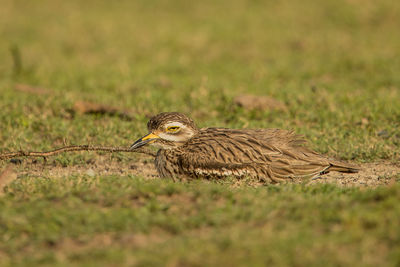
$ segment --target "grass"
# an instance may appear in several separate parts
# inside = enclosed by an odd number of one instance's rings
[[[14,255],[2,263],[27,265],[40,264],[100,264],[175,265],[193,266],[204,265],[248,265],[255,266],[268,264],[285,266],[334,265],[348,265],[356,263],[360,265],[396,265],[400,260],[399,242],[400,234],[398,225],[400,210],[398,203],[400,196],[400,186],[362,191],[353,188],[342,189],[329,185],[306,187],[299,185],[273,186],[253,188],[247,187],[231,188],[226,184],[199,181],[190,183],[174,183],[170,181],[156,180],[151,181],[133,177],[110,176],[93,178],[82,176],[50,179],[35,178],[19,179],[8,188],[7,195],[0,200],[1,216],[1,239],[0,251],[6,255]]]
[[[68,144],[128,145],[146,132],[147,117],[162,111],[180,111],[188,114],[201,126],[247,127],[256,128],[275,127],[294,130],[305,135],[314,149],[327,155],[356,162],[398,161],[400,154],[400,77],[400,36],[398,32],[400,4],[391,0],[263,1],[115,1],[48,1],[35,2],[2,0],[0,14],[0,130],[1,152],[23,149],[41,151]],[[78,174],[61,178],[49,176],[36,177],[20,171],[17,179],[7,187],[0,199],[0,265],[93,265],[98,264],[131,265],[229,265],[398,265],[400,261],[398,221],[400,186],[363,190],[321,185],[308,187],[301,185],[266,186],[254,188],[245,185],[235,188],[234,182],[200,181],[176,184],[168,180],[151,180],[130,176],[87,176]],[[288,106],[286,111],[250,111],[237,106],[232,101],[234,97],[245,93],[271,96]],[[129,109],[134,118],[129,121],[117,117],[72,113],[73,104],[81,100]],[[85,166],[101,156],[87,153],[60,155],[50,160],[55,167]],[[140,159],[138,155],[114,154],[109,158],[124,166]],[[20,84],[43,88],[43,94],[14,90]],[[19,172],[25,165],[16,168]]]

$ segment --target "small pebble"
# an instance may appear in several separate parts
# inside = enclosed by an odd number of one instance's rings
[[[133,170],[134,170],[138,168],[138,166],[134,164],[133,164],[128,167]]]
[[[86,175],[91,176],[89,177],[94,177],[95,175],[95,173],[93,169],[89,169],[86,171]]]
[[[385,139],[390,137],[389,132],[386,130],[381,130],[383,131],[379,131],[377,134],[378,136],[383,138]]]
[[[18,165],[22,163],[22,160],[17,158],[14,158],[10,160],[10,163],[17,164],[15,165],[19,164]]]

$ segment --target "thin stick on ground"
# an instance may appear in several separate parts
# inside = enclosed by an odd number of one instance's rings
[[[130,152],[141,153],[149,155],[155,157],[155,153],[149,150],[143,149],[130,150],[129,148],[123,147],[110,147],[102,146],[80,145],[74,146],[67,146],[59,148],[49,151],[39,152],[25,151],[9,152],[0,154],[0,160],[4,160],[19,157],[42,157],[44,158],[66,152],[87,151],[94,151],[117,152]]]

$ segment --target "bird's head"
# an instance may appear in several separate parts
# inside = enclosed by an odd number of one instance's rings
[[[147,144],[153,144],[164,149],[172,149],[180,146],[184,144],[196,134],[198,130],[192,119],[181,113],[173,112],[164,112],[166,113],[161,113],[151,118],[148,123],[147,126],[149,133],[132,144],[130,148],[132,150],[143,146]]]

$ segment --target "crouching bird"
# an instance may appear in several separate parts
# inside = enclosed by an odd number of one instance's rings
[[[306,141],[301,136],[289,131],[277,129],[239,129],[217,128],[197,128],[193,120],[183,114],[175,112],[165,112],[152,117],[147,124],[149,133],[135,142],[129,149],[133,150],[148,144],[160,146],[155,159],[155,166],[160,177],[193,178],[221,178],[229,176],[240,177],[252,177],[265,182],[275,183],[296,178],[315,177],[333,171],[348,173],[358,172],[357,168],[342,162],[331,160],[319,154],[304,146]]]

